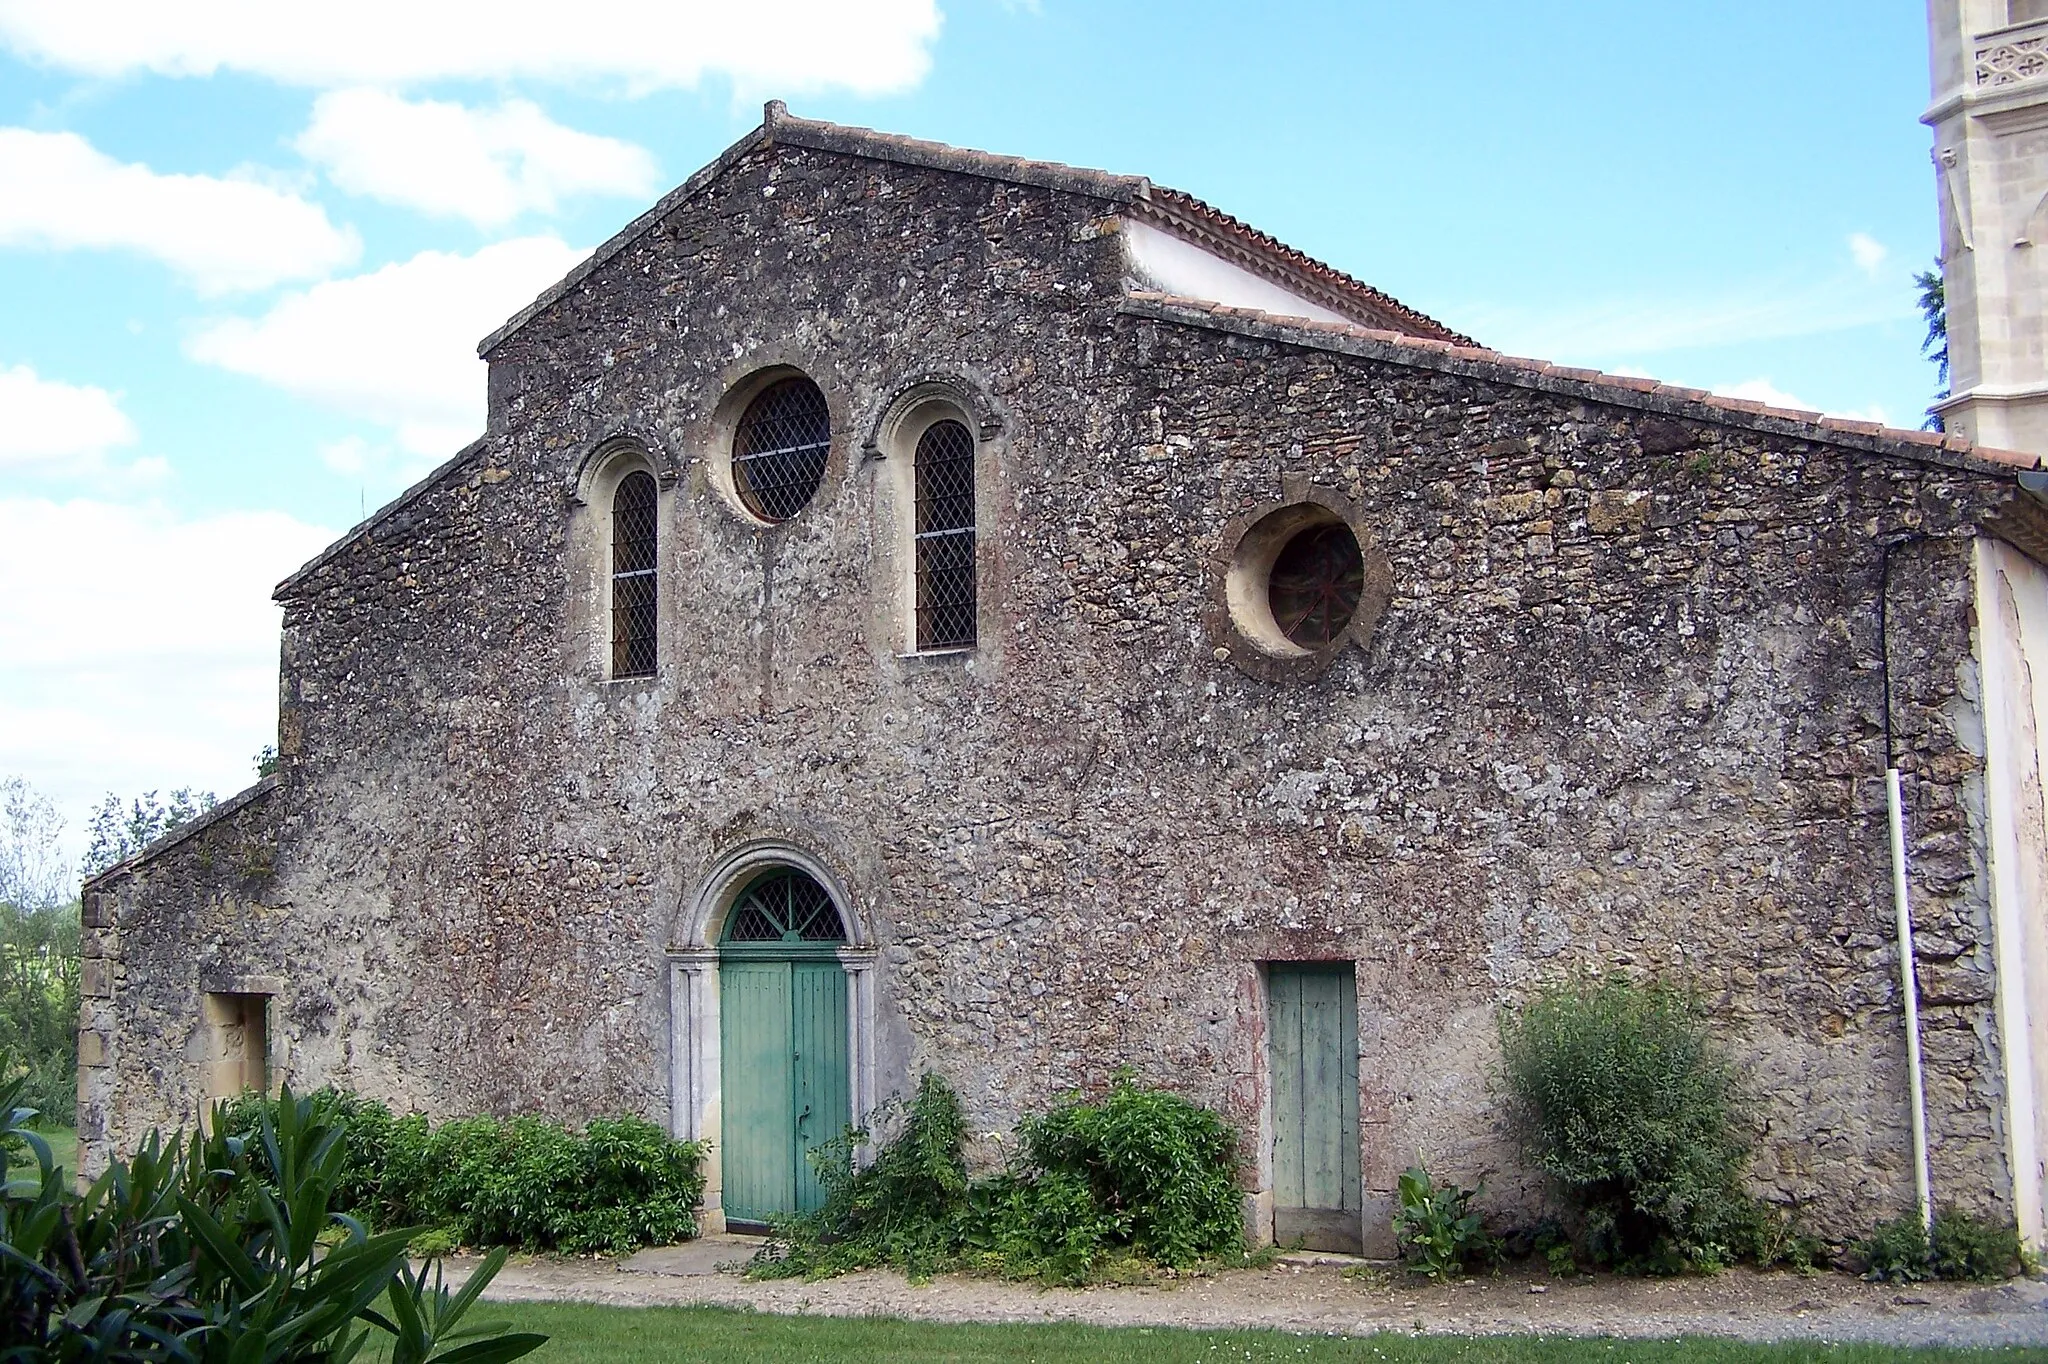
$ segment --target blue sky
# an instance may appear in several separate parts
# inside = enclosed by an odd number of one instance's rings
[[[1917,426],[1932,387],[1909,277],[1934,255],[1923,6],[1906,0],[1719,0],[1711,6],[1592,0],[1242,4],[963,0],[588,0],[572,8],[511,0],[367,0],[314,15],[223,0],[0,0],[0,777],[18,773],[52,795],[76,831],[97,795],[194,784],[230,792],[275,726],[275,581],[480,429],[483,379],[474,340],[758,120],[763,97],[785,97],[797,114],[1136,174],[1198,195],[1492,345],[1513,352]]]

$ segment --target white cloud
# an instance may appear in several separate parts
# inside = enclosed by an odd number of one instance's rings
[[[90,472],[99,469],[107,452],[136,441],[136,428],[121,408],[115,395],[97,387],[74,385],[40,377],[31,366],[0,366],[0,471],[21,469],[42,473]]]
[[[1745,401],[1759,402],[1777,408],[1801,411],[1818,411],[1819,409],[1773,385],[1768,379],[1759,378],[1736,384],[1719,387],[1715,391],[1725,396]]]
[[[192,358],[254,377],[335,410],[393,428],[402,451],[439,461],[483,432],[486,371],[474,350],[479,340],[569,271],[585,255],[551,236],[512,239],[464,256],[430,251],[366,274],[319,284],[283,298],[262,318],[228,318],[203,327],[186,345]]]
[[[385,442],[368,440],[358,435],[349,435],[321,446],[318,452],[322,464],[345,479],[356,481],[367,496],[374,494],[379,503],[416,482],[430,472],[458,447],[448,446],[426,453],[412,453]]]
[[[76,838],[88,808],[107,790],[128,794],[191,784],[227,794],[254,779],[249,755],[275,738],[279,612],[269,599],[275,584],[329,542],[332,534],[277,512],[228,512],[187,519],[158,507],[23,498],[0,500],[0,694],[0,774],[20,773],[59,803]]]
[[[1825,408],[1808,402],[1779,388],[1765,378],[1758,378],[1731,385],[1718,386],[1713,391],[1739,400],[1759,402],[1771,407],[1806,412],[1826,412]],[[1883,408],[1874,407],[1869,409],[1833,412],[1829,414],[1850,419],[1889,424]]]
[[[1886,247],[1865,233],[1857,232],[1848,237],[1848,245],[1851,256],[1858,269],[1874,278],[1878,277],[1881,268],[1890,253]]]
[[[347,475],[356,475],[366,473],[384,452],[380,449],[358,436],[351,435],[322,446],[319,453],[323,463],[335,472]]]
[[[0,247],[128,250],[163,261],[206,294],[265,287],[279,282],[317,278],[357,259],[361,244],[352,229],[336,228],[318,205],[253,179],[158,173],[143,165],[118,163],[75,134],[0,128]]]
[[[501,225],[528,210],[553,211],[561,199],[585,193],[647,198],[658,189],[658,171],[650,153],[630,143],[579,132],[552,121],[537,105],[516,98],[491,109],[472,109],[456,103],[408,100],[377,89],[353,89],[323,94],[315,101],[311,123],[295,144],[301,153],[326,168],[330,179],[341,189],[436,215],[463,217],[485,227]]]
[[[871,94],[905,90],[923,79],[940,24],[936,0],[776,0],[746,5],[724,0],[589,0],[567,9],[553,0],[361,0],[349,5],[310,5],[251,0],[0,0],[0,41],[29,60],[103,77],[146,71],[169,76],[206,76],[225,68],[304,86],[395,85],[448,79],[597,81],[638,90],[693,87],[707,74],[723,74],[745,92],[840,90]]]

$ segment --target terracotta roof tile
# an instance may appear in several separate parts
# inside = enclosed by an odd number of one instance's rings
[[[1478,343],[1360,280],[1286,244],[1230,214],[1184,192],[1155,184],[1138,209],[1140,215],[1162,223],[1205,229],[1251,255],[1263,257],[1309,283],[1322,286],[1353,307],[1391,323],[1404,333],[1440,339],[1468,346]]]

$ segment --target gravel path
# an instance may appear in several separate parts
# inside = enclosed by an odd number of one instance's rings
[[[750,1237],[710,1237],[687,1245],[643,1252],[623,1262],[526,1258],[507,1265],[486,1295],[495,1300],[556,1300],[635,1306],[703,1304],[785,1313],[879,1315],[942,1322],[1068,1322],[1201,1328],[1259,1327],[1314,1334],[1367,1334],[1384,1331],[1460,1334],[1533,1333],[1633,1337],[1718,1336],[1761,1341],[1855,1341],[1899,1345],[2024,1345],[2048,1348],[2048,1283],[2024,1279],[1993,1286],[1934,1284],[1897,1288],[1834,1274],[1814,1276],[1737,1271],[1712,1278],[1641,1280],[1604,1276],[1558,1281],[1523,1271],[1438,1286],[1395,1273],[1369,1278],[1350,1277],[1330,1257],[1288,1256],[1270,1269],[1235,1271],[1141,1287],[1050,1289],[952,1275],[918,1286],[891,1272],[866,1272],[814,1283],[747,1281],[732,1271],[759,1243]]]

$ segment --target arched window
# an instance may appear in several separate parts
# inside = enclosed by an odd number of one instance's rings
[[[949,418],[932,423],[922,434],[915,449],[915,594],[916,646],[921,650],[974,646],[977,633],[976,592],[975,441],[965,424]]]
[[[657,661],[657,561],[658,539],[655,480],[647,472],[635,471],[622,478],[612,501],[612,676],[620,678],[654,675]]]
[[[844,925],[827,891],[815,879],[796,869],[783,869],[769,872],[753,881],[736,901],[728,917],[723,938],[724,944],[805,943],[845,943]]]
[[[737,424],[733,445],[732,472],[734,487],[747,510],[766,522],[782,522],[796,515],[814,496],[823,478],[830,446],[830,415],[823,393],[809,378],[795,377],[774,383],[751,401]]]

